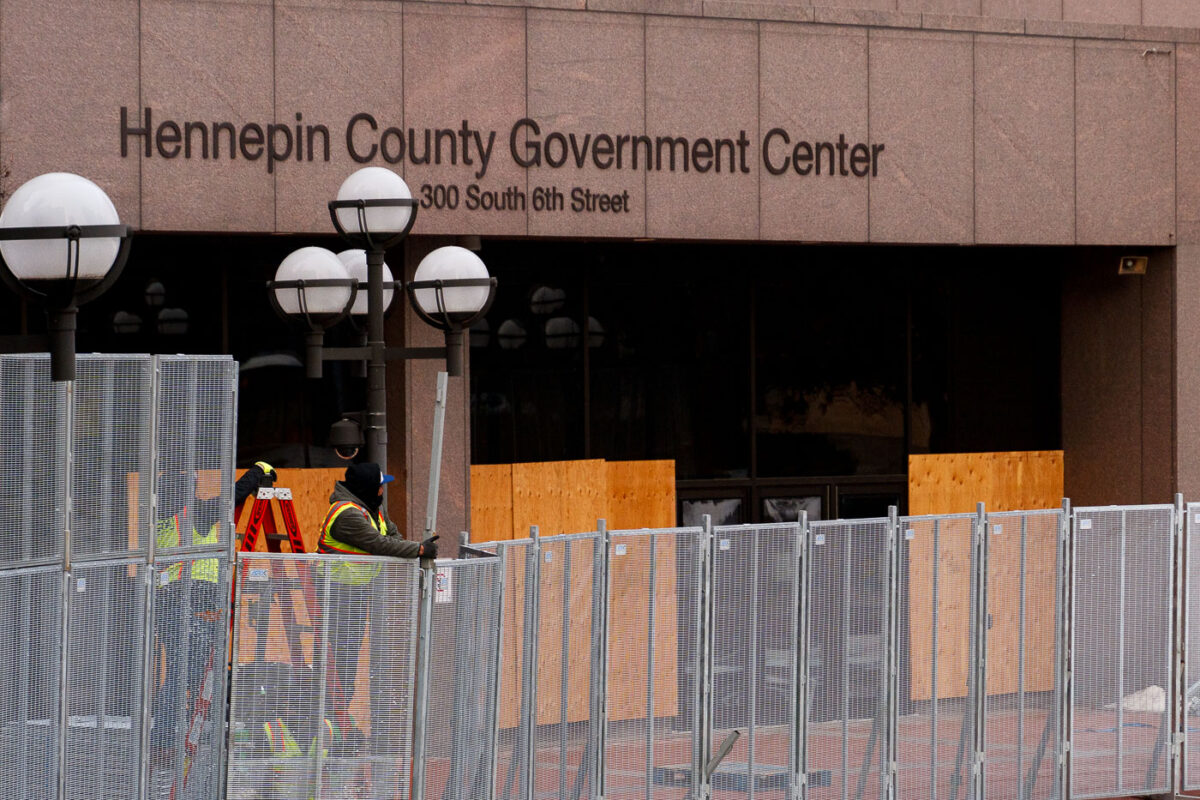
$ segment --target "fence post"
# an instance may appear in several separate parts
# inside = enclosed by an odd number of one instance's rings
[[[63,552],[63,573],[61,583],[60,606],[62,633],[58,720],[58,775],[57,786],[59,800],[67,800],[67,790],[69,699],[70,630],[71,618],[70,614],[72,573],[71,532],[73,512],[72,507],[72,432],[74,416],[74,381],[66,381],[60,394],[63,412],[60,445],[63,449],[63,458],[59,463],[66,464],[63,471],[64,491],[63,520],[64,545]],[[143,746],[143,756],[146,750]]]
[[[159,357],[152,357],[151,362],[149,421],[150,463],[146,475],[149,504],[147,520],[140,523],[139,536],[146,535],[146,561],[143,568],[144,616],[142,644],[143,676],[140,764],[139,775],[139,797],[148,798],[151,792],[150,755],[150,745],[152,714],[152,700],[154,692],[154,612],[155,560],[157,556],[157,540],[154,523],[158,516],[158,499],[156,489],[158,470],[158,438],[161,367]]]
[[[1184,790],[1182,776],[1184,760],[1183,748],[1187,726],[1186,703],[1186,595],[1184,588],[1186,577],[1187,512],[1182,493],[1176,493],[1174,500],[1174,540],[1172,596],[1173,612],[1173,651],[1171,660],[1172,676],[1170,693],[1171,735],[1168,751],[1169,796],[1173,797]]]
[[[1176,597],[1179,613],[1180,636],[1178,661],[1180,696],[1178,711],[1180,722],[1180,737],[1178,753],[1180,778],[1179,791],[1186,791],[1188,784],[1188,743],[1189,735],[1187,723],[1191,692],[1189,647],[1191,622],[1188,605],[1189,592],[1195,588],[1190,585],[1190,562],[1192,557],[1190,529],[1196,520],[1189,518],[1191,508],[1182,502],[1182,495],[1176,501],[1182,505],[1183,519],[1180,525],[1181,541],[1179,548],[1179,585]]]
[[[794,569],[796,574],[794,586],[796,600],[793,605],[797,616],[792,627],[796,637],[793,653],[794,662],[793,669],[793,729],[794,733],[793,750],[791,755],[793,770],[793,800],[804,800],[807,796],[807,732],[809,697],[809,639],[810,611],[809,603],[810,581],[810,530],[806,511],[802,511],[796,525]]]
[[[706,767],[711,753],[712,655],[712,556],[713,536],[711,515],[702,515],[702,535],[699,542],[698,553],[700,579],[699,584],[697,639],[699,660],[696,665],[698,725],[696,739],[696,751],[693,755],[692,800],[709,800],[710,788]]]
[[[520,800],[533,800],[535,771],[533,749],[535,742],[538,648],[541,549],[538,526],[530,526],[531,543],[526,561],[525,608],[522,668],[522,697],[519,735],[523,760],[517,796]]]
[[[1059,687],[1058,708],[1058,728],[1056,732],[1058,800],[1067,800],[1071,797],[1072,745],[1073,736],[1074,596],[1074,516],[1069,499],[1064,498],[1062,519],[1060,523],[1058,555],[1060,590],[1056,598],[1057,614],[1059,619],[1056,661],[1057,678],[1056,683]]]
[[[429,688],[430,642],[434,576],[436,565],[428,567],[419,567],[419,603],[414,712],[414,727],[412,757],[412,785],[410,789],[411,800],[424,800],[426,732]]]
[[[322,587],[320,603],[320,630],[319,649],[314,645],[313,659],[317,662],[317,713],[314,724],[316,730],[315,743],[314,784],[311,796],[314,800],[321,800],[326,730],[324,723],[326,711],[326,701],[329,667],[329,657],[332,651],[330,646],[329,629],[331,612],[331,583],[332,565],[327,564],[319,571],[322,577]],[[298,573],[309,572],[308,578],[301,581],[301,585],[311,585],[311,577],[315,563],[308,561],[298,561],[294,565]]]
[[[974,645],[975,655],[972,671],[974,688],[972,773],[972,796],[977,800],[984,800],[986,781],[986,721],[987,673],[986,667],[987,653],[988,608],[987,599],[988,555],[988,534],[989,528],[984,503],[980,502],[977,506],[976,518],[974,527],[976,615],[974,625],[976,633]]]
[[[605,793],[605,764],[607,729],[608,623],[610,536],[605,519],[599,519],[597,523],[597,534],[593,557],[593,600],[592,615],[590,725],[589,735],[592,751],[593,792],[597,800],[603,800]]]
[[[495,587],[495,645],[488,664],[489,676],[487,684],[491,690],[491,700],[488,707],[490,716],[488,722],[490,734],[489,746],[486,754],[485,783],[481,800],[494,800],[497,780],[496,767],[499,738],[499,717],[502,652],[504,644],[504,631],[508,554],[508,548],[505,543],[501,542],[495,547],[498,560]]]
[[[885,795],[886,800],[898,800],[897,750],[899,702],[900,644],[900,609],[901,541],[898,509],[892,505],[888,511],[889,588],[888,601],[887,663],[887,730],[883,747],[886,754],[882,767]]]

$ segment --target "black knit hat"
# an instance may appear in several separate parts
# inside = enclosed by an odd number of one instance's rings
[[[354,464],[346,468],[344,483],[351,492],[361,499],[373,505],[377,505],[379,488],[384,483],[389,482],[394,479],[392,475],[384,475],[377,464],[370,462]]]

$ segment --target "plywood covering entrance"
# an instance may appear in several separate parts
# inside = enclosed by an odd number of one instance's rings
[[[667,528],[675,525],[675,469],[673,461],[606,462],[602,460],[573,461],[473,466],[471,470],[472,539],[479,542],[526,538],[531,525],[537,525],[541,536],[594,531],[598,520],[605,519],[610,530],[633,528]],[[655,553],[658,565],[655,604],[655,716],[670,716],[679,713],[676,642],[678,622],[674,571],[660,565],[675,565],[675,542],[663,536]],[[611,620],[610,641],[621,645],[612,649],[609,718],[615,720],[645,718],[647,681],[643,662],[648,643],[644,616],[615,614]],[[519,721],[520,633],[524,572],[509,568],[506,628],[518,632],[506,639],[502,662],[502,702],[499,711],[501,727],[514,727]],[[538,694],[538,724],[558,723],[561,718],[561,647],[539,647],[538,662],[541,689]],[[612,605],[617,608],[646,608],[646,587],[633,577],[644,574],[649,558],[649,546],[631,549],[612,583]],[[568,664],[568,722],[587,719],[590,667],[588,659],[577,659]],[[571,582],[570,619],[588,619],[591,607],[590,580]],[[539,640],[556,644],[562,637],[561,614],[542,614]],[[543,585],[542,606],[561,608],[563,586]],[[642,664],[641,676],[634,674],[637,664]]]
[[[974,512],[979,501],[991,512],[1058,508],[1063,496],[1063,451],[1033,451],[924,455],[909,457],[908,509],[911,516]],[[943,547],[939,553],[938,632],[938,697],[964,697],[967,692],[967,660],[965,652],[968,614],[969,556],[956,547]],[[931,699],[931,587],[920,577],[932,574],[933,547],[931,537],[916,537],[909,546],[909,643],[912,663],[911,696],[913,700]],[[993,626],[988,632],[988,694],[1004,694],[1018,691],[1018,613],[992,613]],[[1047,527],[1031,528],[1026,545],[1026,609],[1054,608],[1055,539]],[[1019,532],[989,538],[989,590],[995,611],[998,604],[1020,602]],[[1053,689],[1053,670],[1048,668],[1047,648],[1053,648],[1054,622],[1052,613],[1026,614],[1025,691],[1041,691]]]

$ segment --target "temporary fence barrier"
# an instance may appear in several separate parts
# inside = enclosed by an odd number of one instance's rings
[[[802,783],[798,758],[796,713],[802,704],[797,703],[802,648],[799,639],[799,621],[806,605],[801,593],[805,577],[803,524],[715,527],[712,574],[711,681],[711,728],[718,743],[735,730],[743,732],[709,779],[713,798],[756,797],[793,793]]]
[[[735,797],[845,800],[1099,798],[1200,789],[1200,504],[1074,508],[877,519],[623,531],[594,531],[493,544],[484,557],[426,565],[385,559],[253,554],[233,562],[231,508],[236,366],[229,358],[80,355],[75,382],[54,384],[46,356],[0,356],[0,446],[13,455],[0,465],[0,609],[11,623],[0,639],[0,800],[374,797],[410,800],[727,800]],[[231,651],[228,596],[237,577]]]
[[[1075,798],[1162,793],[1172,788],[1172,656],[1174,589],[1175,507],[1164,505],[1074,509],[1073,655],[1071,789]]]
[[[422,598],[421,573],[415,562],[390,559],[307,555],[248,554],[238,560],[235,638],[230,709],[231,744],[227,796],[231,798],[274,798],[409,797],[415,776],[414,698],[427,692],[418,692],[418,614]],[[377,651],[388,654],[384,661],[374,656]]]
[[[52,383],[46,355],[0,356],[0,445],[10,455],[0,467],[0,522],[8,534],[0,551],[0,602],[12,623],[0,641],[0,680],[6,700],[0,721],[0,799],[205,798],[220,796],[224,770],[225,659],[229,616],[236,365],[229,357],[79,355],[75,381]],[[200,668],[194,655],[206,651],[217,655]]]
[[[284,759],[248,741],[266,700],[278,685],[282,704],[320,721],[316,699],[329,694],[310,682],[339,656],[312,650],[330,615],[311,617],[307,661],[262,665],[263,625],[279,625],[283,608],[307,607],[301,579],[291,572],[315,557],[242,557],[229,797],[341,797],[332,787],[358,775],[357,795],[419,800],[842,798],[841,800],[1115,798],[1133,793],[1162,793],[1197,782],[1194,680],[1200,615],[1191,613],[1197,571],[1189,561],[1183,505],[1077,508],[787,524],[607,531],[483,544],[473,560],[439,562],[435,572],[412,562],[367,560],[408,576],[389,590],[383,647],[403,674],[371,670],[371,714],[391,713],[389,746]],[[1187,538],[1200,526],[1200,505],[1187,508]]]
[[[888,653],[890,580],[888,519],[853,521],[815,522],[811,524],[807,600],[812,622],[808,623],[806,723],[804,733],[807,786],[840,800],[877,800],[886,794],[888,727]]]

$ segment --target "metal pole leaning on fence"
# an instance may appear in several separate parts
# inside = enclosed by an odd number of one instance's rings
[[[424,800],[426,735],[430,679],[430,652],[431,620],[433,608],[433,586],[435,566],[427,567],[421,566],[419,570],[419,607],[417,644],[411,781],[410,794],[411,800]]]

